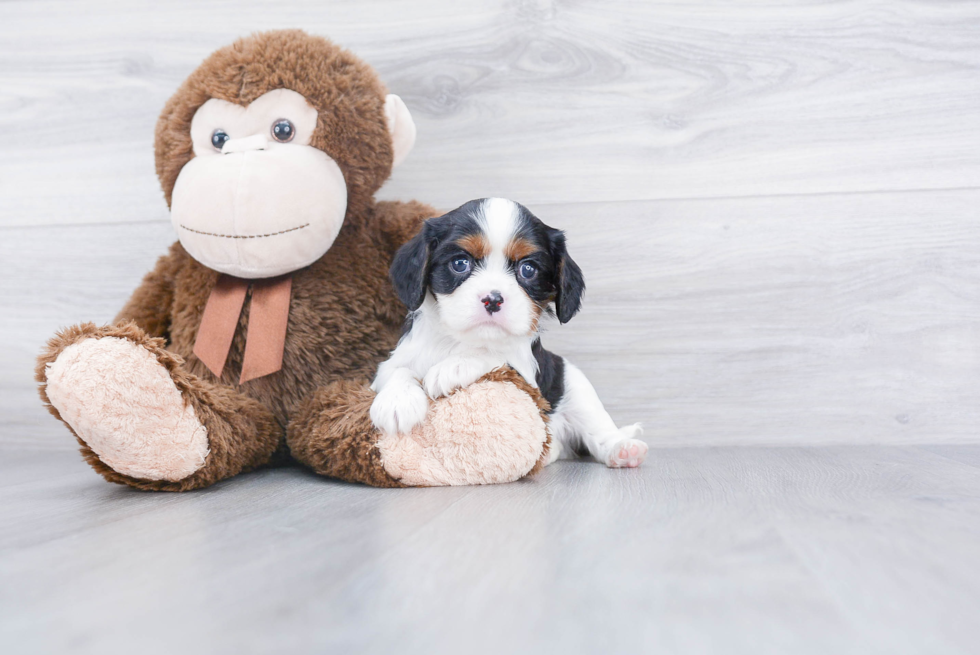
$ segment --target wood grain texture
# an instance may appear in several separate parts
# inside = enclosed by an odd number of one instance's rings
[[[570,252],[583,268],[588,286],[582,313],[565,326],[547,325],[543,343],[582,367],[619,424],[642,421],[652,444],[976,443],[980,432],[980,233],[980,191],[956,191],[530,206],[543,220],[567,231]],[[6,423],[0,441],[53,448],[74,446],[66,432],[41,409],[31,380],[33,361],[42,344],[57,328],[83,320],[108,321],[173,237],[169,222],[118,225],[5,228],[0,250],[0,412]]]
[[[980,3],[968,2],[581,2],[463,0],[459,2],[186,0],[162,3],[15,1],[0,7],[0,651],[187,653],[299,652],[502,653],[976,653],[980,628],[980,209]],[[587,462],[561,462],[530,481],[490,488],[377,490],[337,483],[294,468],[261,471],[188,495],[146,494],[104,483],[82,462],[68,433],[40,408],[32,379],[34,356],[56,328],[84,320],[108,321],[174,236],[153,170],[152,130],[164,101],[207,53],[252,30],[299,26],[332,37],[367,59],[406,101],[420,128],[417,148],[382,191],[383,198],[423,200],[446,208],[485,195],[511,196],[566,232],[589,284],[584,310],[568,326],[551,326],[544,343],[586,370],[617,422],[644,421],[651,457],[641,470],[615,471]]]
[[[206,54],[253,30],[300,26],[344,43],[378,68],[391,90],[403,96],[420,126],[417,148],[382,193],[387,198],[416,198],[449,208],[473,197],[497,195],[534,203],[974,187],[980,176],[980,4],[965,2],[803,2],[791,4],[710,2],[669,4],[623,0],[588,2],[467,0],[463,2],[213,2],[186,0],[164,3],[23,1],[0,2],[0,225],[155,220],[167,216],[153,171],[151,130],[166,99]]]
[[[0,638],[6,652],[130,652],[137,643],[142,653],[342,652],[593,653],[973,653],[980,631],[980,481],[975,467],[948,458],[919,448],[874,446],[793,448],[659,448],[641,470],[611,471],[595,463],[561,462],[529,481],[494,487],[382,490],[335,483],[291,468],[238,477],[208,490],[183,495],[149,494],[106,484],[70,454],[4,451],[0,464]]]

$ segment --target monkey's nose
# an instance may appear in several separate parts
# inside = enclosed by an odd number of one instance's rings
[[[488,295],[481,299],[481,301],[484,305],[487,312],[491,314],[501,310],[500,306],[505,301],[499,291],[493,290]]]
[[[225,154],[249,151],[254,150],[263,150],[267,148],[269,143],[268,137],[264,134],[256,134],[248,137],[229,139],[224,143],[221,149],[221,153]]]

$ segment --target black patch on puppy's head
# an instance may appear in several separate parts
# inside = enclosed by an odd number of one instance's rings
[[[514,238],[532,246],[535,251],[514,263],[516,278],[532,299],[540,303],[554,300],[556,315],[561,323],[566,323],[579,311],[585,286],[582,270],[568,254],[564,232],[548,226],[523,206],[518,204],[520,212],[519,227]],[[519,271],[520,264],[525,261],[533,263],[540,273],[530,280],[523,279]]]
[[[443,227],[438,223],[439,219],[428,219],[423,225],[420,231],[397,251],[390,267],[389,275],[397,295],[410,311],[415,311],[422,305],[426,293],[431,251],[438,245]]]
[[[454,258],[469,254],[458,244],[465,237],[479,235],[481,231],[475,218],[475,210],[480,201],[471,201],[441,216],[426,220],[418,234],[399,249],[393,260],[389,274],[399,299],[413,312],[420,308],[429,289],[441,295],[451,293],[473,272],[475,261],[468,272],[462,275],[453,272],[448,266]]]
[[[481,264],[482,253],[470,244],[481,241],[483,237],[483,232],[476,218],[480,200],[469,202],[437,219],[445,222],[445,232],[439,242],[430,253],[430,269],[428,275],[428,286],[434,294],[447,295],[453,293],[462,283],[466,281]],[[467,259],[470,267],[464,272],[456,272],[451,267],[452,262],[458,259]]]

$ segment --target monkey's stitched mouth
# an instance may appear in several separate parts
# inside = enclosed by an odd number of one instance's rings
[[[249,239],[270,237],[285,234],[294,231],[309,227],[309,223],[272,233],[255,235],[230,235],[206,232],[190,228],[180,223],[181,228],[194,233],[209,236],[213,236],[222,238],[239,239]]]

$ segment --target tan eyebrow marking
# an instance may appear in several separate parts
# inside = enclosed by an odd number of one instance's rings
[[[531,242],[521,237],[518,237],[511,240],[508,244],[505,250],[505,254],[510,261],[518,261],[534,253],[539,251],[539,248]]]
[[[470,254],[477,259],[483,259],[489,254],[491,247],[485,236],[481,234],[471,234],[458,239],[456,243]]]

